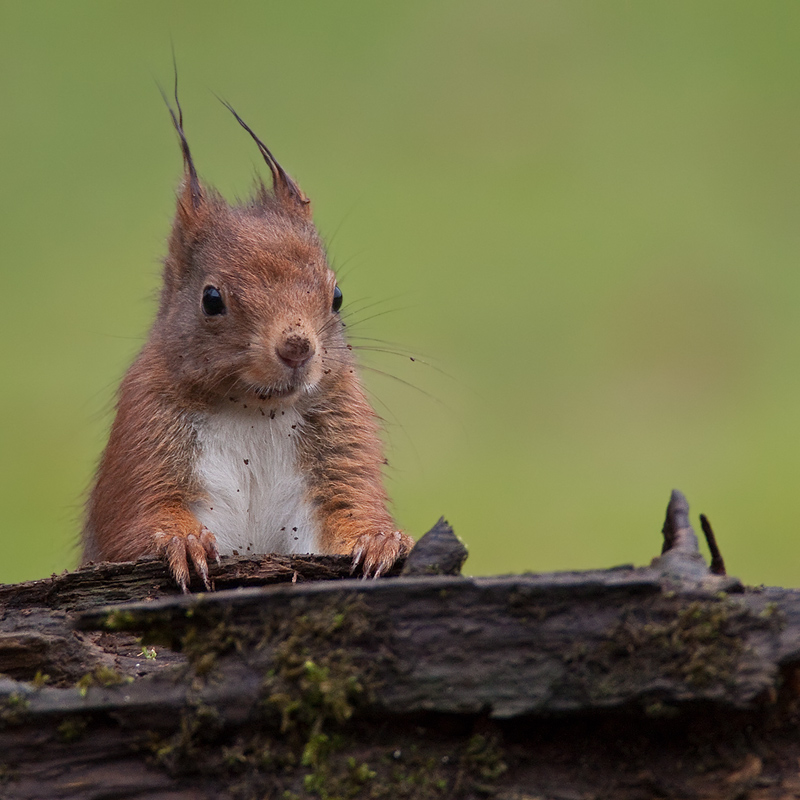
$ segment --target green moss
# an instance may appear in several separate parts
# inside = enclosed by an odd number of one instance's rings
[[[236,657],[261,670],[260,719],[250,722],[248,734],[223,732],[212,708],[197,706],[184,713],[179,730],[169,737],[150,735],[150,749],[156,761],[169,771],[223,777],[232,797],[251,798],[270,796],[299,799],[345,800],[352,798],[439,800],[449,794],[463,772],[462,783],[486,786],[505,769],[494,739],[479,737],[469,742],[462,753],[450,760],[406,748],[401,762],[393,757],[394,750],[353,741],[351,723],[362,701],[371,696],[374,686],[373,670],[381,644],[369,619],[369,609],[360,598],[344,594],[320,607],[311,600],[299,596],[290,613],[275,613],[265,605],[260,627],[250,620],[240,623],[228,616],[195,615],[183,638],[183,649],[201,680],[214,680],[213,672],[220,659]],[[358,656],[364,649],[359,639],[370,633],[370,658]]]
[[[90,687],[95,686],[103,687],[107,688],[133,682],[133,677],[123,675],[117,671],[105,665],[100,665],[92,671],[83,675],[75,684],[81,696],[85,697]]]
[[[341,742],[324,734],[318,734],[310,738],[303,752],[301,765],[311,769],[303,778],[303,787],[306,792],[326,800],[340,800],[359,796],[366,785],[374,780],[376,773],[366,763],[360,762],[353,756],[339,756],[337,751],[341,746]]]
[[[51,678],[48,674],[43,673],[41,670],[37,670],[37,671],[31,683],[37,689],[43,688],[45,686],[50,682]]]
[[[63,720],[59,725],[56,730],[59,740],[65,743],[71,743],[79,740],[85,735],[88,725],[85,719],[78,717],[70,717]]]
[[[94,672],[95,679],[98,685],[105,687],[109,687],[119,685],[126,683],[131,683],[133,679],[131,677],[123,675],[117,671],[107,666],[101,665],[96,668]]]
[[[311,735],[318,733],[327,722],[343,723],[351,717],[355,703],[365,690],[361,675],[344,652],[337,651],[323,657],[323,664],[306,658],[298,668],[293,663],[294,654],[286,656],[286,661],[278,672],[265,679],[265,692],[264,705],[277,710],[280,716],[280,727],[282,734],[294,730],[306,731]]]
[[[213,670],[219,657],[233,651],[243,654],[256,644],[258,636],[250,626],[239,625],[230,619],[229,612],[205,617],[188,626],[184,632],[179,645],[181,650],[185,654],[196,673],[201,676],[208,676]],[[152,640],[148,634],[148,641]]]
[[[141,635],[140,639],[143,643],[160,645],[172,649],[178,649],[180,645],[180,634],[183,627],[176,625],[170,609],[157,612],[146,611],[141,612],[113,609],[107,613],[102,621],[102,627],[106,630],[113,632],[133,632]],[[186,610],[186,617],[191,617],[194,613],[194,606]],[[194,601],[198,603],[197,596],[193,596]]]
[[[689,684],[700,687],[716,683],[727,683],[731,681],[742,646],[741,640],[729,630],[731,608],[723,602],[704,603],[697,601],[678,611],[676,616],[663,622],[646,623],[634,635],[629,628],[620,630],[618,642],[628,651],[633,647],[644,647],[644,652],[667,664],[667,672],[679,677]]]
[[[214,617],[196,612],[181,641],[199,682],[216,680],[215,672],[222,659],[238,658],[262,675],[257,719],[251,719],[245,731],[222,729],[215,709],[198,704],[184,713],[178,730],[169,736],[151,735],[149,745],[154,761],[170,771],[223,780],[230,797],[245,800],[267,796],[295,800],[346,800],[361,797],[377,800],[441,800],[467,791],[489,792],[506,768],[497,739],[487,735],[474,737],[448,751],[445,744],[430,742],[423,752],[414,745],[364,744],[363,731],[354,738],[354,719],[362,703],[373,694],[375,664],[385,655],[363,599],[343,593],[335,599],[328,598],[324,605],[300,595],[289,610],[273,611],[266,603],[259,621],[235,619],[225,612]],[[369,634],[369,648],[362,639]]]
[[[21,724],[25,719],[30,704],[28,699],[25,695],[15,692],[11,692],[4,700],[0,700],[0,726]]]
[[[755,617],[746,608],[727,596],[690,601],[680,597],[663,595],[629,605],[622,611],[618,622],[608,630],[603,641],[596,645],[577,644],[565,658],[569,665],[565,682],[581,692],[596,699],[617,697],[665,677],[679,680],[696,689],[724,691],[733,684],[744,652],[743,638],[750,629],[774,625],[776,620]]]
[[[76,687],[81,697],[85,697],[88,692],[88,690],[94,683],[92,673],[85,673],[76,683]]]
[[[168,768],[170,772],[179,773],[190,771],[203,771],[203,765],[207,758],[205,746],[213,741],[219,730],[219,715],[214,707],[201,703],[196,703],[182,714],[178,731],[171,736],[163,737],[151,734],[149,740],[149,748],[158,763]]]
[[[130,630],[135,627],[137,617],[132,612],[120,610],[112,610],[106,616],[102,624],[105,629],[111,631],[125,631]]]
[[[785,627],[786,623],[785,615],[781,612],[777,603],[773,602],[768,602],[759,614],[760,618],[766,620],[770,621],[778,625],[782,629]]]
[[[465,768],[477,778],[483,781],[496,781],[508,768],[503,759],[503,751],[496,736],[485,736],[477,733],[467,743],[462,759]]]
[[[295,732],[307,743],[329,725],[342,725],[352,716],[354,708],[361,698],[370,694],[371,665],[354,663],[352,644],[370,628],[365,608],[360,598],[347,598],[323,608],[307,609],[300,605],[297,614],[280,624],[278,631],[271,632],[271,638],[260,643],[263,648],[272,644],[273,656],[264,673],[263,692],[263,707],[267,716],[278,714],[281,733]]]
[[[361,763],[343,766],[333,755],[340,753],[344,742],[338,730],[351,718],[357,702],[369,691],[369,668],[352,661],[353,642],[370,628],[362,601],[342,595],[340,602],[329,603],[322,609],[313,608],[304,598],[299,598],[292,613],[277,614],[266,605],[259,625],[250,620],[240,624],[227,612],[193,615],[192,622],[183,634],[181,646],[198,678],[211,680],[220,658],[238,657],[263,673],[260,702],[262,730],[249,739],[238,739],[216,750],[208,744],[218,727],[207,707],[196,707],[184,713],[178,732],[168,737],[151,735],[150,748],[158,763],[172,770],[240,774],[247,785],[261,769],[303,771],[307,791],[320,797],[350,797],[352,787],[367,782],[370,769]]]

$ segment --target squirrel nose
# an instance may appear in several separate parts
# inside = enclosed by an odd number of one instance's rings
[[[281,362],[293,369],[297,369],[303,366],[311,359],[314,354],[314,348],[310,340],[304,336],[296,335],[289,336],[276,346],[276,353]]]

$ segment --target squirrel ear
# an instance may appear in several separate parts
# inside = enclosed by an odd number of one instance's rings
[[[178,191],[176,213],[176,221],[187,233],[197,228],[205,217],[206,205],[206,198],[195,173],[187,168],[184,178]]]
[[[218,98],[232,114],[239,124],[245,129],[255,142],[259,149],[272,174],[274,196],[284,205],[299,213],[306,218],[311,218],[310,200],[279,164],[271,152],[246,123],[242,119],[228,102]]]

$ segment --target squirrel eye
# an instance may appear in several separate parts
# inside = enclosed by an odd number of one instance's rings
[[[202,308],[204,313],[208,316],[212,316],[221,315],[226,313],[226,307],[219,290],[215,286],[209,286],[204,287],[202,299]]]
[[[334,291],[332,306],[332,312],[338,313],[342,305],[343,295],[338,285],[336,285]]]

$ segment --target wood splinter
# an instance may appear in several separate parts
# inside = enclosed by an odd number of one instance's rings
[[[708,519],[703,513],[699,515],[701,526],[707,542],[711,556],[710,570],[713,574],[723,576],[727,575],[723,558],[716,541],[715,535]]]

